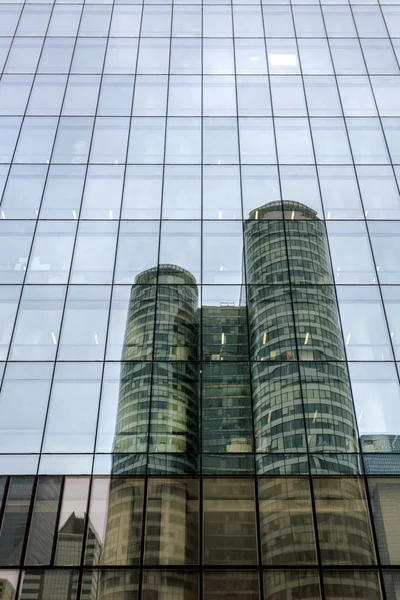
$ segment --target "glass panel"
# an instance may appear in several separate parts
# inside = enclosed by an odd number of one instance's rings
[[[104,73],[109,74],[131,74],[135,73],[138,47],[138,39],[118,38],[109,38],[104,68]]]
[[[0,115],[23,115],[27,104],[32,83],[33,78],[32,75],[3,75],[3,76],[0,82]],[[4,15],[3,10],[2,12],[2,18]]]
[[[203,587],[204,591],[203,600],[239,600],[245,598],[248,600],[259,600],[260,596],[259,585],[259,577],[258,572],[241,570],[236,572],[227,570],[229,571],[215,571],[209,572],[205,571],[203,576],[204,578]]]
[[[363,480],[355,477],[331,477],[323,478],[314,476],[313,481],[316,515],[318,529],[322,563],[342,565],[370,565],[375,564],[375,558],[367,505]]]
[[[201,246],[200,223],[184,221],[175,222],[171,221],[164,221],[162,224],[161,233],[160,256],[159,260],[160,264],[173,265],[187,270],[194,277],[197,282],[201,282],[201,273],[200,269],[201,257]]]
[[[96,110],[100,83],[100,75],[70,75],[63,104],[62,114],[66,116],[91,116],[95,114]]]
[[[179,572],[169,571],[144,571],[143,576],[142,600],[162,600],[167,594],[182,600],[198,600],[198,574],[195,572],[187,572],[180,570]]]
[[[203,484],[204,494],[203,502],[204,512],[204,564],[257,564],[255,513],[254,487],[251,479],[231,479],[205,479]]]
[[[399,305],[400,301],[399,292],[399,288],[394,286],[382,286],[381,290],[383,297],[386,316],[387,317],[391,340],[397,361],[399,360],[400,354],[400,318]]]
[[[90,142],[92,133],[93,123],[93,119],[82,117],[61,117],[58,128],[52,158],[52,163],[73,164],[86,163],[88,158]]]
[[[272,120],[265,118],[252,118],[247,117],[239,119],[240,145],[241,162],[244,164],[267,164],[276,162],[276,152]],[[301,134],[297,134],[298,143],[302,143],[299,138]],[[281,162],[288,162],[283,160]]]
[[[57,526],[57,537],[56,544],[55,565],[60,566],[68,566],[79,565],[81,561],[82,545],[86,521],[88,496],[90,479],[87,477],[66,477],[64,483],[61,510]]]
[[[18,163],[49,163],[53,145],[54,138],[58,120],[52,117],[26,117],[23,124],[18,142],[14,159]]]
[[[371,600],[382,600],[382,596],[380,586],[378,574],[375,570],[366,571],[349,569],[345,571],[324,571],[323,576],[325,600],[344,600],[350,597],[367,597]]]
[[[203,283],[210,284],[240,284],[242,280],[243,254],[243,235],[241,223],[235,222],[205,222],[203,226]]]
[[[56,352],[65,294],[65,288],[61,286],[26,286],[23,292],[13,338],[10,355],[11,360],[54,360]]]
[[[237,95],[238,111],[240,116],[270,116],[271,112],[271,103],[268,78],[264,75],[253,76],[243,75],[245,76],[239,75],[237,78]]]
[[[145,362],[127,362],[125,363],[106,363],[103,381],[99,419],[96,450],[100,452],[121,452],[120,458],[115,454],[113,460],[116,468],[120,462],[122,468],[131,473],[140,472],[141,466],[146,464],[146,457],[121,454],[127,452],[146,452],[148,444],[150,393],[152,370],[152,364]],[[136,412],[129,411],[130,418],[125,418],[127,407],[137,406]]]
[[[12,565],[19,566],[22,555],[23,545],[34,481],[34,477],[12,477],[9,488],[0,533],[0,565],[5,566]]]
[[[399,531],[399,524],[396,515],[396,506],[398,495],[398,487],[399,483],[396,478],[375,478],[369,477],[368,483],[371,505],[379,552],[382,564],[389,565],[400,564],[399,548],[397,542]]]
[[[0,360],[6,360],[8,352],[9,344],[11,340],[16,313],[17,313],[18,303],[21,291],[20,286],[1,286],[0,289]]]
[[[272,100],[274,111],[274,115],[280,117],[288,116],[292,117],[297,116],[307,116],[306,107],[302,80],[300,76],[279,76],[275,75],[270,77]]]
[[[167,123],[167,133],[165,155],[165,162],[171,164],[196,164],[200,163],[201,157],[201,122],[199,118],[168,118]]]
[[[40,218],[45,219],[77,219],[79,214],[86,169],[84,166],[74,165],[52,165],[49,170],[40,212]]]
[[[389,166],[368,165],[370,166],[358,166],[356,169],[366,217],[370,219],[399,219],[400,215],[400,198],[398,186],[392,168]]]
[[[165,75],[141,75],[136,77],[134,99],[132,113],[135,116],[165,116],[166,112],[166,107],[168,84],[168,77]]]
[[[359,219],[363,218],[363,210],[357,181],[353,167],[347,166],[318,166],[318,172],[325,215],[325,219]]]
[[[400,390],[398,384],[396,369],[394,363],[349,363],[349,368],[360,437],[362,449],[366,452],[374,450],[374,441],[382,441],[392,435],[397,435],[400,427]]]
[[[38,213],[43,191],[47,170],[46,166],[17,165],[13,165],[9,175],[1,206],[1,217],[7,219],[36,219]]]
[[[392,360],[393,356],[381,299],[377,289],[373,287],[351,287],[339,286],[337,290],[346,352],[348,360]]]
[[[225,341],[224,325],[212,328],[210,322],[215,316],[218,310],[214,307],[208,311],[210,321],[206,321],[207,315],[206,308],[203,308],[203,333],[205,340],[203,347],[203,358],[209,362],[203,363],[202,372],[202,418],[203,452],[223,453],[238,452],[251,452],[253,448],[253,435],[251,398],[250,387],[250,370],[247,364],[235,362],[233,364],[225,361],[221,364],[221,359],[230,358],[228,351],[224,352],[224,343],[221,347],[221,339]],[[237,318],[231,316],[234,311],[238,314],[240,309],[233,309],[225,307],[220,312],[221,316],[227,313],[223,318],[227,328],[231,322],[235,323]],[[236,338],[239,343],[247,335],[238,327],[238,333],[233,335],[229,333],[228,337],[234,344]],[[240,462],[235,454],[231,458],[240,473]],[[219,345],[212,345],[211,336],[217,337],[219,332]],[[236,353],[232,359],[237,360]],[[247,348],[243,352],[245,357]]]
[[[201,169],[197,166],[176,166],[170,165],[165,167],[164,177],[163,204],[162,214],[164,219],[199,219],[201,215]]]
[[[122,463],[118,464],[118,459],[116,455],[113,461],[113,469],[114,477],[107,479],[94,479],[89,516],[92,527],[93,539],[97,538],[101,552],[94,553],[94,542],[88,539],[86,547],[85,564],[118,565],[138,565],[140,558],[144,494],[144,482],[139,478],[116,476],[122,467]]]
[[[146,564],[157,565],[198,564],[198,546],[199,486],[198,480],[178,479],[149,479],[147,491],[147,499],[144,560]]]
[[[371,251],[367,230],[365,224],[360,222],[327,222],[327,231],[331,253],[333,270],[335,275],[336,284],[371,284],[377,282],[377,276]]]
[[[32,249],[26,279],[27,283],[61,284],[67,283],[69,274],[76,231],[76,223],[72,222],[56,222],[58,221],[49,222],[45,221],[38,224]]]
[[[0,580],[4,589],[6,594],[6,598],[9,600],[15,600],[15,594],[18,584],[19,571],[15,570],[0,570]]]
[[[111,283],[112,279],[115,259],[115,252],[117,232],[117,223],[113,222],[102,222],[81,222],[78,231],[73,260],[71,276],[71,282],[82,284],[104,284]]]
[[[91,165],[88,169],[86,177],[85,187],[81,212],[80,217],[83,219],[118,219],[120,212],[123,185],[124,167],[117,165],[108,166],[104,165],[100,166]]]
[[[239,167],[233,166],[215,165],[203,166],[203,218],[223,220],[228,219],[242,219],[241,203],[240,174]]]
[[[151,118],[133,117],[131,123],[130,137],[127,163],[162,163],[164,158],[165,132],[165,118],[161,118],[155,117]]]
[[[150,222],[143,221],[139,222],[121,222],[118,245],[114,282],[121,284],[133,284],[137,276],[144,271],[151,269],[157,266],[158,258],[158,246],[159,242],[160,226],[159,222]]]
[[[311,496],[308,478],[277,478],[260,478],[258,485],[262,556],[264,565],[287,565],[316,564],[316,552],[311,502]],[[275,582],[273,577],[270,583]],[[271,595],[273,589],[268,591]]]
[[[48,403],[53,366],[45,363],[9,363],[5,373],[0,396],[0,450],[5,453],[20,452],[22,447],[26,453],[32,453],[40,451]]]
[[[318,571],[309,569],[299,570],[292,569],[290,570],[280,570],[268,571],[264,573],[264,600],[278,600],[283,594],[290,593],[293,598],[306,598],[309,600],[321,600],[321,595]]]
[[[72,57],[74,49],[74,44],[75,40],[70,38],[52,38],[48,37],[45,41],[38,68],[38,73],[54,74],[58,73],[65,74],[69,72]]]
[[[201,80],[199,76],[193,76],[187,75],[183,76],[177,75],[171,75],[170,78],[168,102],[168,116],[200,116],[201,112],[202,91],[201,84]]]
[[[51,562],[57,517],[61,491],[62,481],[62,477],[40,477],[37,486],[32,515],[25,559],[25,565],[49,565]]]
[[[58,115],[62,104],[67,77],[66,75],[56,75],[37,75],[35,81],[30,98],[27,114],[30,115]]]
[[[381,125],[379,120],[371,118],[367,119],[363,118],[347,118],[346,121],[355,164],[388,164],[390,161],[386,146],[386,144]]]
[[[203,161],[207,164],[236,164],[239,162],[238,151],[238,142],[237,123],[236,119],[228,118],[205,118],[203,121]]]
[[[46,570],[26,570],[23,575],[19,600],[44,600],[52,598],[52,600],[75,600],[78,586],[79,576],[79,572],[73,569],[63,570],[56,569]]]
[[[96,286],[75,286],[69,288],[64,313],[63,323],[60,338],[58,360],[102,360],[104,356],[110,301],[111,288]]]
[[[98,597],[107,598],[111,600],[124,600],[124,598],[129,598],[129,600],[138,600],[137,594],[139,587],[139,571],[131,570],[111,570],[108,569],[99,571],[92,571],[84,570],[81,592],[79,596],[80,600],[97,600]]]
[[[55,371],[43,445],[43,452],[89,452],[93,451],[98,410],[102,368],[101,364],[81,363],[58,363]],[[85,410],[80,410],[84,404]],[[79,420],[75,417],[79,414]]]

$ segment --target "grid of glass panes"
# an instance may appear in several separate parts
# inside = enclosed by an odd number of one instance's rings
[[[125,477],[112,479],[105,477],[16,476],[0,480],[2,499],[2,531],[0,535],[0,580],[7,592],[6,599],[50,597],[42,590],[52,591],[54,598],[73,600],[104,598],[108,596],[149,599],[161,597],[166,585],[170,594],[189,600],[198,600],[199,588],[204,588],[204,599],[244,597],[251,600],[277,598],[285,585],[294,596],[316,599],[365,596],[374,600],[380,600],[383,588],[388,599],[396,600],[399,582],[398,567],[400,559],[398,540],[400,529],[395,517],[400,481],[394,477],[322,477],[314,475],[310,477],[207,478]],[[181,538],[177,522],[174,531],[165,515],[165,496],[185,497],[184,516],[186,535]],[[114,484],[124,491],[124,518],[129,514],[131,527],[128,532],[123,518],[113,523],[110,514]],[[126,542],[115,552],[109,553],[109,527],[118,538]],[[221,536],[221,528],[226,521],[232,525],[229,534]],[[330,536],[334,530],[336,548],[332,548]],[[378,569],[378,556],[384,569]],[[302,535],[298,536],[300,521]]]
[[[243,307],[249,277],[243,266],[248,213],[269,202],[294,201],[313,209],[326,228],[335,294],[361,442],[358,449],[367,452],[353,461],[361,473],[399,474],[400,388],[396,362],[400,355],[400,269],[399,264],[400,234],[400,5],[396,0],[343,2],[191,1],[133,1],[127,2],[13,2],[0,4],[0,362],[2,374],[0,401],[0,471],[7,475],[108,474],[112,469],[121,375],[132,286],[140,273],[162,264],[178,265],[194,276],[197,286],[199,353],[185,368],[201,374],[197,442],[188,458],[189,471],[222,476],[260,472],[295,473],[323,471],[324,449],[303,455],[311,447],[307,418],[302,425],[306,445],[288,454],[257,452],[255,420],[250,411],[240,424],[240,442],[216,451],[213,445],[218,423],[208,436],[200,426],[206,412],[205,400],[246,386],[254,368],[271,373],[277,357],[253,358],[246,311],[222,324],[212,320],[212,309]],[[168,369],[173,359],[163,351],[168,333],[157,318],[164,306],[161,282],[154,303],[151,350],[135,360],[143,377],[148,417],[140,450],[146,457],[136,474],[170,472],[173,461],[164,444],[153,442],[152,432],[157,430],[159,402],[154,400],[157,370]],[[289,279],[284,291],[290,294],[295,332],[294,379],[301,397],[307,384],[308,357],[299,351],[308,334],[296,326],[296,286]],[[206,418],[224,423],[232,417],[232,404],[222,402]],[[330,454],[331,473],[343,473],[346,457]],[[212,578],[201,586],[202,593],[215,593]],[[325,597],[335,596],[328,583],[320,588]],[[230,344],[237,349],[228,356],[220,348]],[[180,380],[174,371],[171,386]]]

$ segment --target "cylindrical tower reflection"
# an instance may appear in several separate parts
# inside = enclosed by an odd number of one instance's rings
[[[193,458],[189,458],[190,454],[197,452],[198,400],[197,331],[197,311],[198,295],[196,281],[190,273],[175,265],[161,265],[138,275],[132,288],[129,304],[122,357],[120,392],[113,449],[113,473],[118,474],[142,472],[146,459],[146,451],[162,454],[162,460],[153,460],[152,471],[176,474],[188,473],[195,467]],[[165,454],[171,454],[167,462]],[[127,452],[131,455],[127,462]]]
[[[345,354],[331,269],[327,238],[324,224],[313,210],[298,202],[285,201],[270,203],[252,211],[245,223],[245,248],[251,357],[252,361],[252,384],[256,447],[259,453],[300,452],[326,453],[318,463],[320,472],[329,472],[338,459],[330,460],[329,453],[344,454],[341,468],[346,472],[358,472],[358,461],[349,454],[357,450],[357,438],[354,412],[348,375],[344,360]],[[260,473],[266,473],[273,469],[273,461],[266,463],[260,461]]]
[[[141,524],[135,516],[142,508],[142,498],[133,479],[124,475],[146,473],[179,475],[196,473],[198,445],[198,405],[197,324],[198,292],[195,278],[187,271],[175,265],[161,265],[138,274],[132,287],[129,303],[122,356],[120,389],[112,458],[112,477],[110,482],[108,510],[102,563],[106,565],[128,564],[135,565],[140,561],[140,546]],[[146,528],[146,537],[149,547],[161,545],[162,549],[157,556],[158,564],[177,563],[188,551],[188,540],[196,536],[190,530],[192,520],[179,517],[187,503],[188,484],[178,479],[174,485],[165,484],[157,487],[157,503],[164,507],[159,526]],[[103,600],[113,597],[114,590],[122,586],[115,572],[111,581],[105,579],[99,596]],[[175,597],[180,598],[181,584],[177,579]],[[174,543],[169,545],[166,540],[171,539],[172,523],[174,524]],[[147,502],[154,501],[154,492],[148,491]]]

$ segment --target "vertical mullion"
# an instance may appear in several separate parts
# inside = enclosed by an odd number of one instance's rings
[[[246,313],[245,311],[247,337],[248,341],[247,345],[248,349],[248,360],[247,364],[250,386],[250,405],[252,424],[252,443],[253,473],[251,478],[253,482],[252,488],[254,496],[255,515],[254,513],[258,563],[259,599],[264,600],[264,593],[262,549],[259,504],[259,495],[257,469],[257,459],[254,434],[255,430],[253,403],[253,390],[251,372],[252,365],[250,351],[250,335],[247,300],[247,280],[245,240],[245,228],[243,204],[242,165],[241,153],[239,109],[237,82],[237,66],[236,57],[235,34],[234,7],[233,0],[231,0],[231,11],[233,38],[232,42],[233,48],[236,114],[237,139],[239,163],[238,167],[239,171],[240,198],[241,204],[242,230],[243,272],[245,289],[246,307]],[[239,461],[240,455],[235,455]]]

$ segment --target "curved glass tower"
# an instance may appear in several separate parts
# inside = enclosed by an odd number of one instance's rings
[[[331,472],[329,453],[343,454],[343,468],[350,473],[358,471],[358,465],[348,453],[357,452],[357,437],[353,404],[345,360],[345,353],[333,281],[325,226],[313,210],[297,201],[272,202],[252,211],[245,223],[245,257],[251,356],[252,360],[252,386],[256,449],[259,453],[322,453],[316,460],[321,472]],[[266,473],[270,468],[260,461],[260,473]]]

